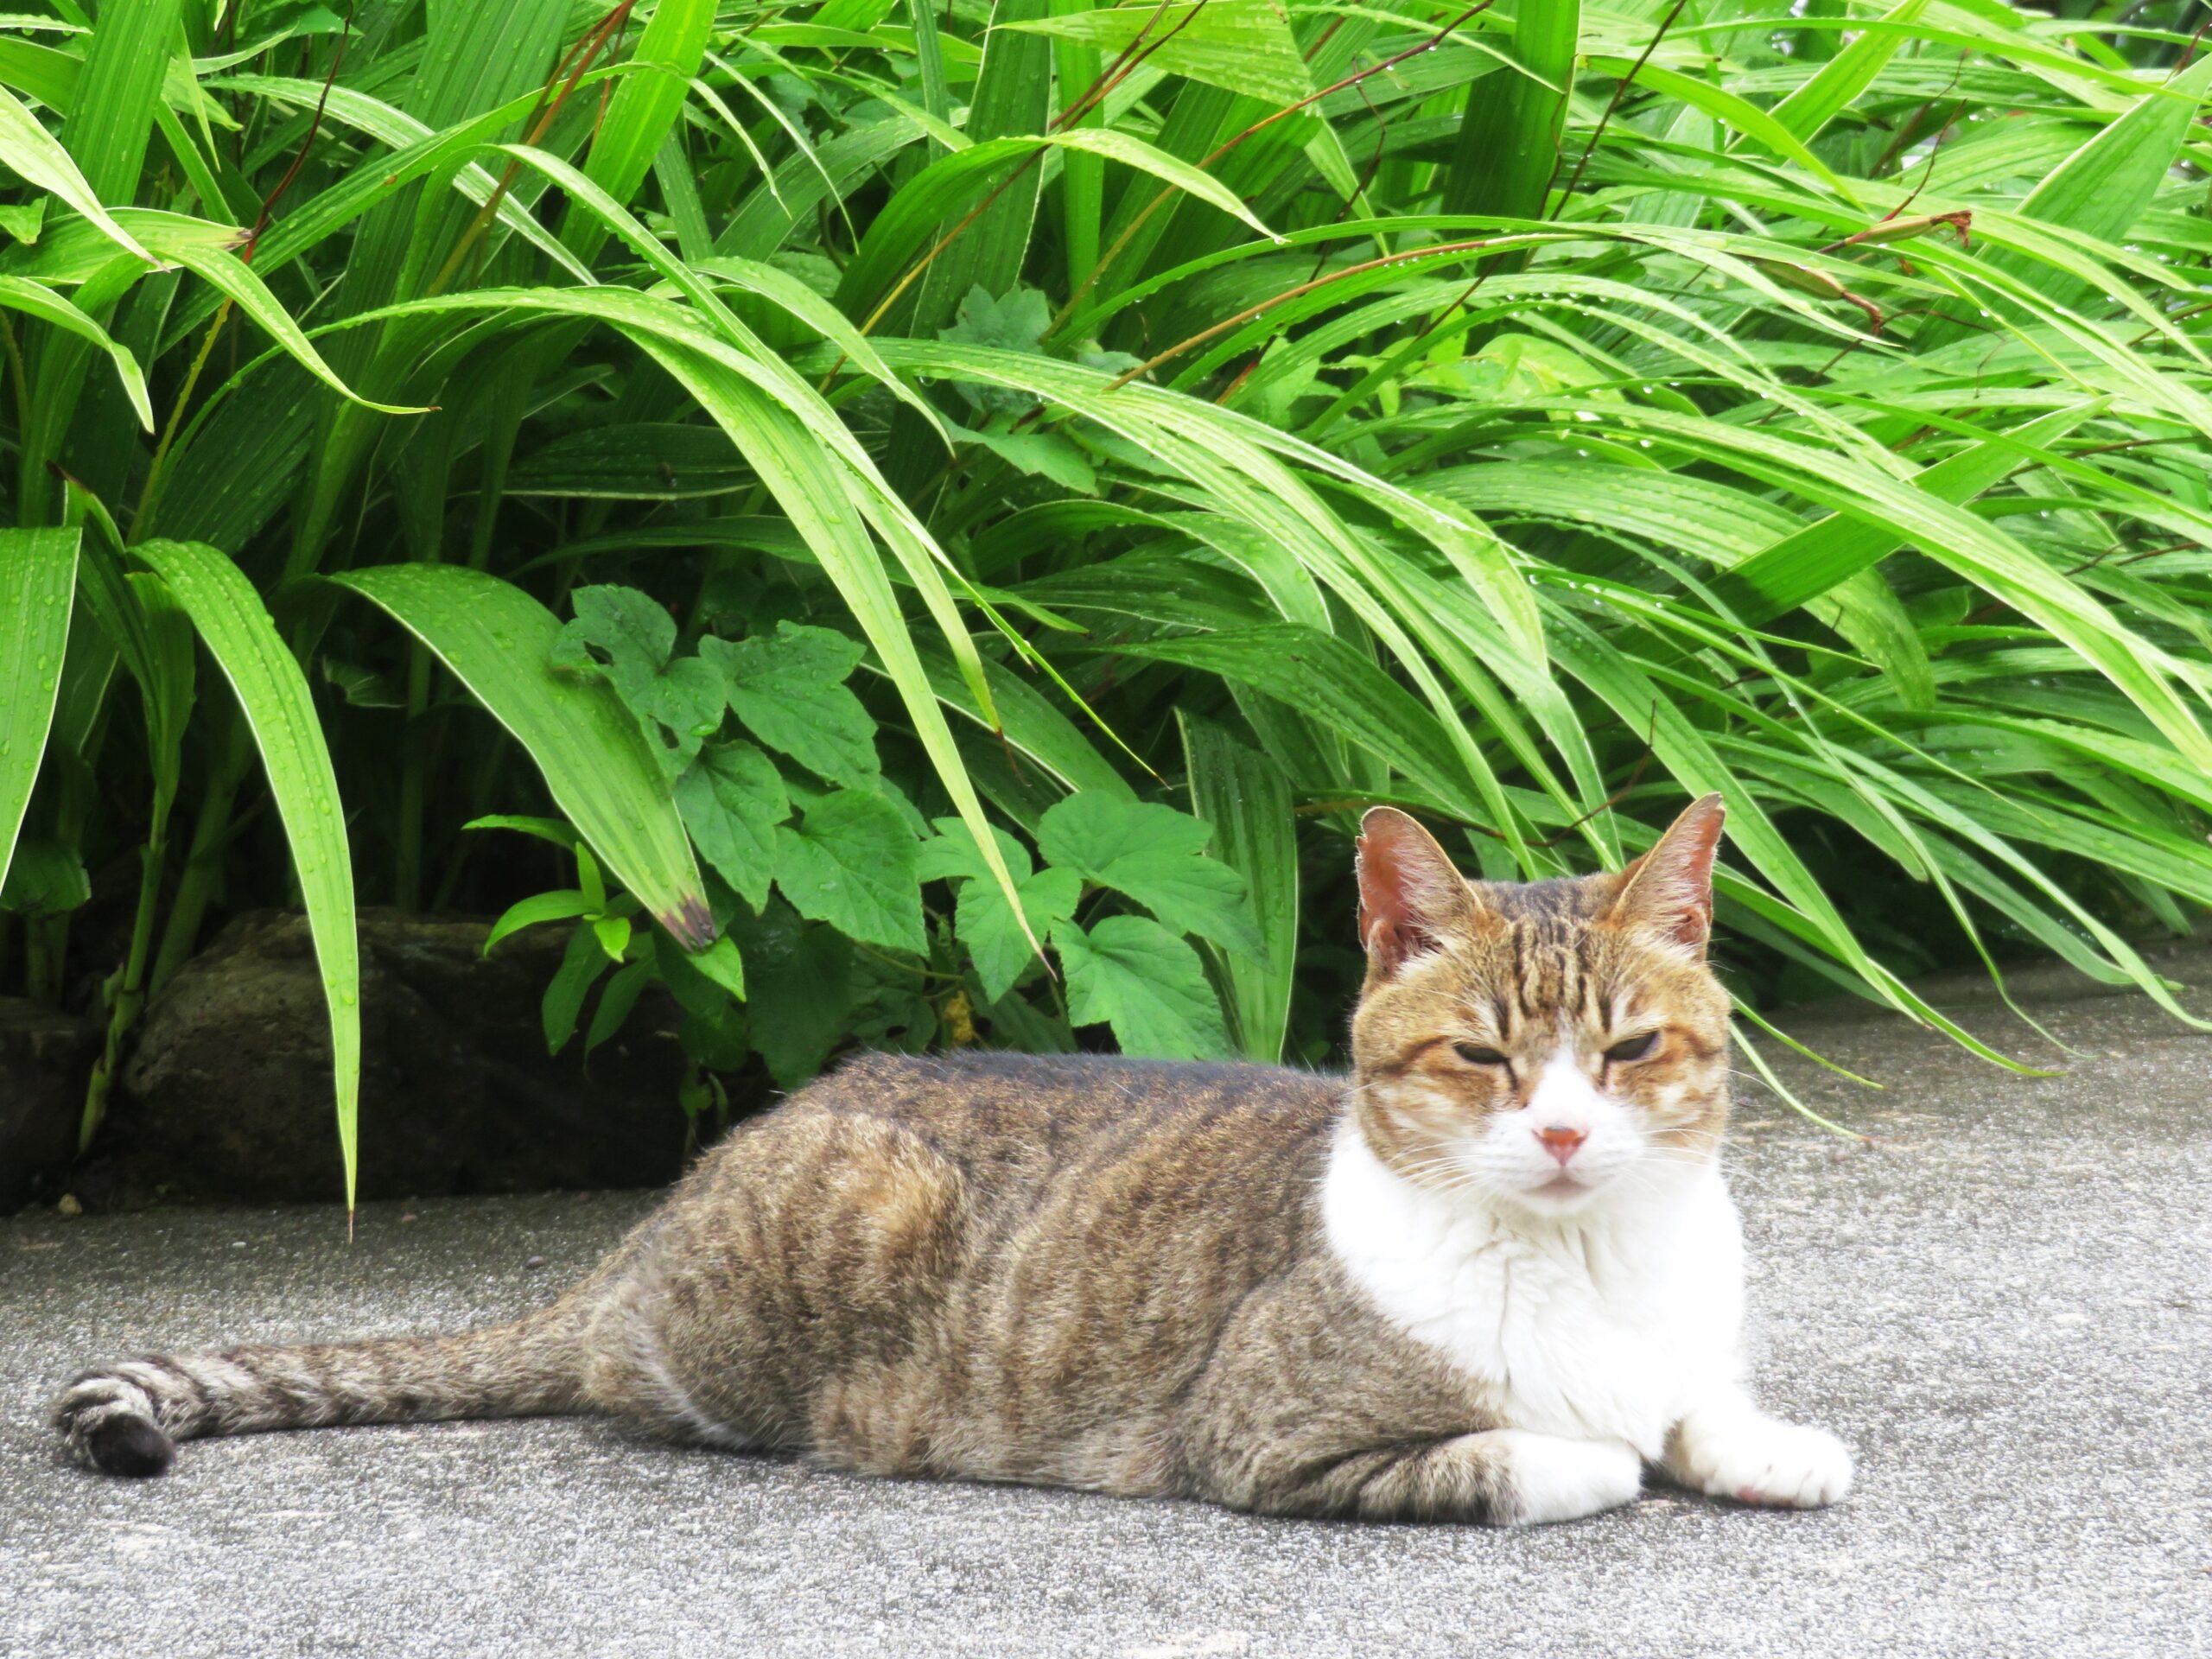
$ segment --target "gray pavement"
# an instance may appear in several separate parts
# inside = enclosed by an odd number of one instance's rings
[[[1203,1508],[1020,1490],[870,1482],[765,1460],[637,1445],[600,1421],[446,1425],[260,1437],[188,1446],[172,1478],[139,1484],[97,1480],[60,1464],[41,1421],[46,1400],[77,1366],[147,1348],[445,1326],[515,1313],[580,1273],[650,1201],[632,1194],[372,1206],[350,1249],[334,1211],[190,1211],[0,1222],[0,1656],[935,1654],[1075,1656],[2037,1655],[2152,1656],[2212,1651],[2212,1043],[2132,997],[2088,996],[2044,974],[2036,1013],[2075,1052],[2059,1078],[2018,1079],[1897,1023],[1821,1014],[1795,1027],[1827,1053],[1890,1084],[1875,1095],[1796,1063],[1787,1072],[1817,1108],[1879,1138],[1840,1142],[1769,1100],[1747,1100],[1730,1158],[1753,1242],[1761,1389],[1774,1406],[1842,1433],[1859,1455],[1859,1487],[1838,1510],[1776,1516],[1660,1491],[1624,1512],[1536,1533],[1263,1522]],[[1974,991],[1952,988],[1975,1027],[2023,1054],[2055,1058]],[[2177,971],[2212,983],[2212,959],[2192,956]]]

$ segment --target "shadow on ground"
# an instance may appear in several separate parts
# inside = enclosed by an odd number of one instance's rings
[[[450,1325],[516,1313],[578,1275],[650,1201],[635,1194],[371,1205],[351,1249],[335,1209],[207,1211],[0,1223],[0,1655],[15,1656],[330,1654],[1202,1656],[1943,1655],[2165,1656],[2212,1648],[2212,1043],[2133,999],[2042,986],[2034,1013],[2077,1053],[2060,1057],[1981,999],[1957,999],[1977,1030],[2069,1069],[2053,1079],[2016,1078],[1901,1025],[1829,1013],[1797,1027],[1827,1054],[1891,1085],[1875,1096],[1798,1062],[1787,1073],[1815,1107],[1878,1138],[1844,1143],[1752,1093],[1729,1156],[1753,1242],[1761,1389],[1777,1408],[1841,1432],[1859,1454],[1859,1487],[1842,1509],[1801,1516],[1753,1513],[1662,1491],[1616,1515],[1535,1533],[1262,1522],[1205,1509],[1022,1491],[868,1482],[722,1454],[635,1446],[601,1422],[448,1425],[264,1437],[189,1446],[166,1482],[104,1483],[61,1465],[41,1421],[46,1401],[78,1366],[143,1349]],[[2196,958],[2180,976],[2212,982],[2212,960]]]

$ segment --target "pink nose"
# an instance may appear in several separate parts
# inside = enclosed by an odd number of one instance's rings
[[[1536,1136],[1563,1168],[1587,1138],[1587,1132],[1561,1126],[1553,1126],[1536,1130]]]

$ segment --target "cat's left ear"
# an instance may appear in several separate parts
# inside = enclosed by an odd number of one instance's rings
[[[1712,871],[1726,815],[1723,799],[1718,793],[1704,796],[1685,810],[1653,847],[1624,870],[1623,884],[1608,915],[1610,921],[1669,944],[1702,954],[1710,933],[1713,909]]]

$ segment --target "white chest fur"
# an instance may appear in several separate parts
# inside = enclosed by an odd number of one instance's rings
[[[1558,1222],[1496,1211],[1471,1198],[1447,1197],[1410,1183],[1382,1163],[1348,1122],[1333,1150],[1321,1198],[1328,1240],[1347,1274],[1382,1313],[1413,1338],[1438,1350],[1478,1382],[1508,1426],[1576,1438],[1624,1440],[1648,1459],[1658,1456],[1669,1430],[1698,1398],[1738,1379],[1742,1260],[1738,1217],[1716,1167],[1669,1173],[1662,1185],[1621,1199],[1605,1194],[1590,1213]]]

